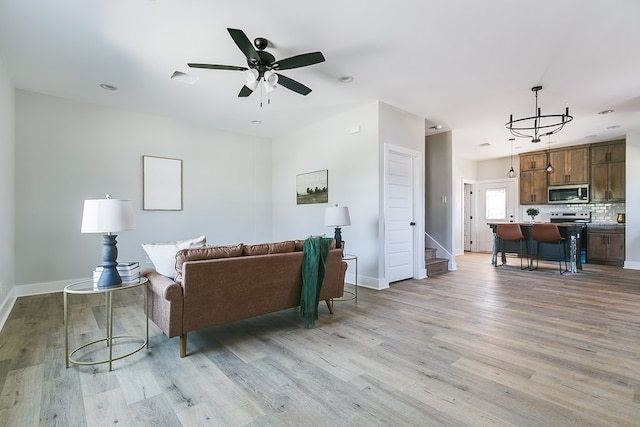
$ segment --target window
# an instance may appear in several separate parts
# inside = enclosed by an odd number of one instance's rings
[[[486,192],[486,220],[506,219],[506,188],[500,188],[498,189],[488,189]]]

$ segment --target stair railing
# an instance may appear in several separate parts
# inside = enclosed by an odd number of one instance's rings
[[[438,246],[438,248],[439,248],[446,253],[448,258],[449,262],[452,262],[454,260],[454,256],[446,249],[434,238],[428,233],[425,231],[424,233],[427,238]]]

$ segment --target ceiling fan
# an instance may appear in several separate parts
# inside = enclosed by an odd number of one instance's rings
[[[278,83],[288,89],[305,96],[311,92],[310,88],[297,81],[278,73],[279,71],[303,67],[323,62],[325,58],[321,52],[314,52],[297,55],[284,59],[276,60],[274,56],[264,50],[268,44],[267,39],[259,37],[255,39],[252,45],[245,33],[240,29],[227,28],[231,37],[247,59],[248,67],[212,64],[188,63],[188,67],[197,68],[225,70],[247,71],[245,85],[241,88],[238,97],[248,97],[256,88],[259,82],[263,80],[267,92],[271,92]]]

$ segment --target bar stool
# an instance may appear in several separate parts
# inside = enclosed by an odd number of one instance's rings
[[[496,231],[496,236],[500,239],[499,243],[502,247],[501,251],[504,257],[505,251],[506,241],[519,242],[519,251],[517,252],[520,259],[521,269],[530,268],[529,261],[529,249],[527,237],[523,235],[520,225],[516,223],[505,223],[503,224],[497,224]],[[525,249],[527,256],[527,267],[523,267],[522,258],[523,248],[523,244],[525,245]]]
[[[533,224],[531,234],[532,239],[537,242],[536,261],[536,268],[537,270],[540,256],[540,247],[542,244],[555,245],[562,245],[565,264],[565,271],[567,271],[567,264],[566,260],[567,256],[566,249],[566,240],[562,237],[556,224],[550,223],[546,223],[542,224]],[[559,256],[558,258],[560,274],[563,274],[562,265],[562,260]],[[532,267],[532,260],[529,266]]]

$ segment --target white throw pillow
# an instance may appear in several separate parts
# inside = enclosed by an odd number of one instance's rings
[[[169,278],[174,279],[176,274],[175,267],[175,258],[176,254],[179,250],[184,249],[204,247],[206,244],[206,237],[203,235],[196,238],[187,240],[155,243],[142,244],[142,248],[144,249],[155,268],[158,273]]]

